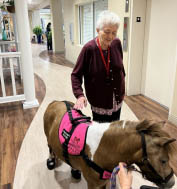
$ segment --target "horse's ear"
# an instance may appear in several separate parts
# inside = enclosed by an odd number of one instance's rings
[[[153,131],[158,130],[162,128],[166,122],[167,121],[162,121],[156,122],[152,120],[142,120],[144,121],[140,121],[136,127],[136,130],[139,132],[144,132],[144,133]]]
[[[159,138],[158,144],[163,147],[164,146],[165,146],[177,140],[173,138],[164,137],[160,137],[162,138]]]
[[[140,121],[136,127],[136,130],[139,132],[146,132],[148,129],[149,131],[149,129],[152,125],[151,126],[152,121],[148,120],[142,120],[144,121]]]
[[[166,123],[166,121],[160,121],[155,124],[157,124],[162,127],[164,127]]]

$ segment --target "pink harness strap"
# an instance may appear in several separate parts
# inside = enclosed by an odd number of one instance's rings
[[[111,178],[111,173],[107,171],[104,171],[102,179],[103,177],[103,179],[107,179]]]

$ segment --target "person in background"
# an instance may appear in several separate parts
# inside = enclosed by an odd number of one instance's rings
[[[52,50],[52,42],[50,34],[51,30],[51,23],[50,22],[47,24],[46,31],[47,45],[47,50]]]
[[[108,11],[104,11],[99,15],[96,28],[98,36],[87,43],[83,47],[81,51],[71,75],[71,80],[73,92],[77,100],[73,108],[80,109],[87,106],[87,99],[89,103],[90,103],[93,117],[93,121],[102,122],[111,122],[120,119],[121,108],[125,93],[125,79],[124,81],[125,73],[123,63],[123,57],[122,46],[119,38],[117,38],[117,32],[119,28],[120,23],[120,19],[115,13]],[[84,94],[82,85],[84,77],[84,83],[86,95]],[[73,177],[75,178],[73,175],[74,171],[71,171]],[[79,170],[77,175],[79,179]]]

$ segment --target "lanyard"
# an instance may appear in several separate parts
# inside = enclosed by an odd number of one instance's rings
[[[98,37],[97,40],[96,38],[97,42],[101,56],[103,62],[105,66],[107,73],[107,77],[109,75],[110,61],[110,47],[108,47],[108,51],[107,64],[104,57],[103,52],[101,48],[101,46],[99,42],[99,41]]]

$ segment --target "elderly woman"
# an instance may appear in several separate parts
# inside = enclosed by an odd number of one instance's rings
[[[122,48],[120,40],[116,37],[120,22],[119,17],[115,13],[108,11],[103,11],[99,16],[97,23],[97,28],[96,28],[98,35],[97,37],[85,44],[79,56],[76,64],[71,75],[72,84],[73,92],[77,100],[77,101],[74,107],[77,109],[81,109],[87,105],[87,99],[91,106],[93,116],[93,120],[99,122],[109,122],[119,120],[120,117],[121,107],[125,92],[125,83],[124,81],[125,73],[123,65],[123,57]],[[82,82],[83,76],[85,85],[86,97],[84,95],[82,87]]]
[[[103,11],[99,16],[97,23],[97,29],[98,36],[84,45],[79,56],[76,64],[71,75],[72,86],[73,92],[77,100],[74,108],[81,109],[87,105],[87,99],[91,106],[93,117],[93,121],[102,122],[109,122],[121,119],[120,118],[121,107],[125,92],[125,80],[124,82],[125,73],[123,63],[123,57],[122,48],[120,40],[116,37],[120,22],[119,17],[115,13],[108,11]],[[80,178],[79,173],[72,171],[72,176],[75,178]],[[83,94],[82,82],[84,76],[84,81],[86,96]]]

